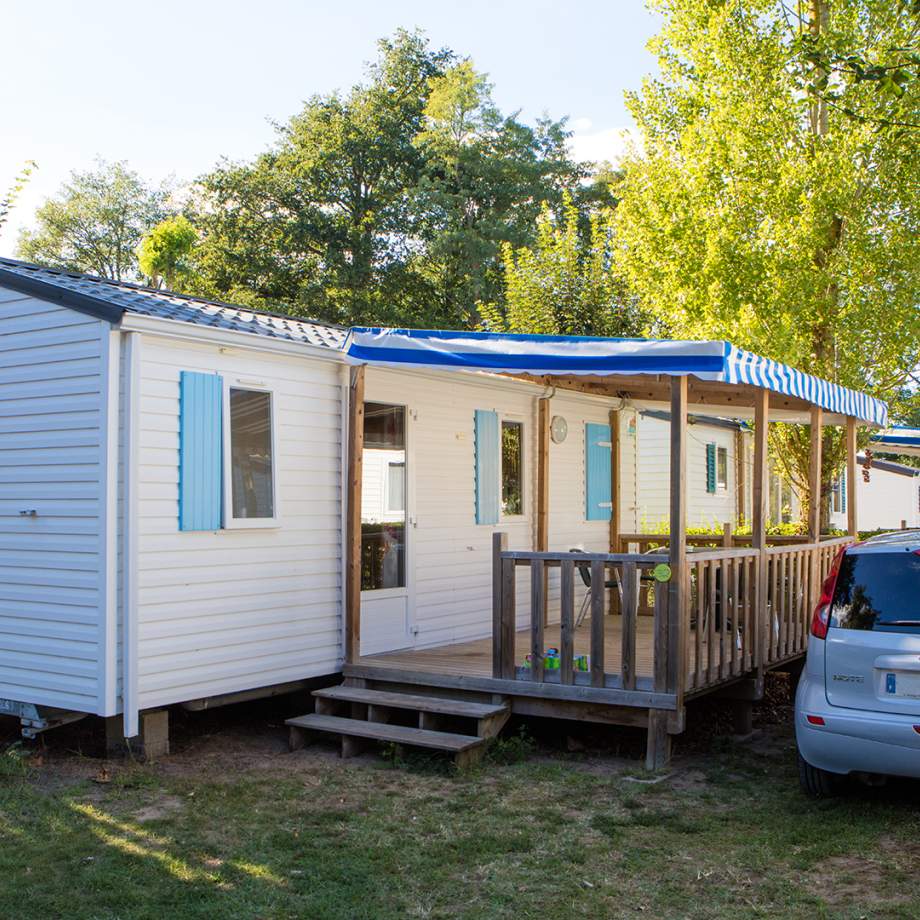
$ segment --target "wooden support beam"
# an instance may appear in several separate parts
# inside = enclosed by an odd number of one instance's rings
[[[857,477],[858,473],[857,454],[857,441],[856,418],[848,415],[846,427],[847,471],[847,502],[848,532],[850,536],[858,537],[857,511]]]
[[[365,365],[351,367],[349,393],[347,447],[346,519],[346,550],[347,554],[345,620],[345,660],[349,663],[356,663],[360,657],[361,542],[362,538],[361,515],[361,504],[363,472]]]
[[[551,406],[549,398],[539,398],[538,403],[538,433],[537,482],[536,510],[535,551],[547,551],[549,547],[549,504],[550,474],[549,470],[550,456],[550,428]],[[542,613],[544,624],[548,618],[548,573],[544,571],[542,594],[543,608]]]
[[[744,453],[744,432],[740,429],[735,432],[734,438],[736,469],[736,511],[734,523],[741,524],[747,518],[745,481],[746,483],[746,467]]]
[[[686,376],[671,377],[670,468],[670,528],[669,559],[672,575],[668,587],[668,634],[669,657],[667,673],[667,690],[678,694],[678,706],[682,705],[685,679],[683,626],[688,622],[685,609],[689,595],[689,572],[687,566],[686,543],[687,495],[687,427],[688,381]]]
[[[821,501],[822,437],[823,409],[818,406],[813,406],[811,410],[810,440],[809,487],[808,499],[809,503],[808,528],[809,542],[814,543],[818,542],[820,535]]]
[[[757,397],[755,405],[754,462],[752,473],[752,547],[759,551],[755,563],[755,574],[754,623],[759,625],[755,637],[754,660],[756,673],[761,673],[765,659],[766,645],[769,635],[769,625],[766,607],[767,602],[766,581],[766,524],[768,509],[768,449],[769,395],[767,390],[757,390]]]
[[[610,410],[609,415],[609,424],[611,436],[611,481],[610,485],[611,509],[608,544],[610,553],[617,553],[620,549],[621,490],[620,483],[620,469],[621,465],[620,446],[620,418],[618,410]],[[612,616],[617,612],[616,608],[619,600],[619,593],[614,587],[608,592],[607,607]]]
[[[609,553],[619,553],[621,495],[620,474],[621,460],[619,410],[611,410],[609,414],[609,423],[611,434],[611,514],[609,530]]]
[[[493,677],[500,678],[504,676],[502,664],[504,660],[502,652],[504,639],[503,622],[503,570],[501,554],[507,549],[508,534],[502,532],[493,532],[492,547],[492,602],[493,606],[492,629],[492,671]]]

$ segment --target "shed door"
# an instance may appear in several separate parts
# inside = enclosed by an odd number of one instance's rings
[[[362,498],[361,593],[361,653],[366,655],[403,648],[412,644],[411,580],[412,576],[410,534],[412,527],[409,453],[407,449],[409,415],[406,406],[381,402],[365,402],[365,409]]]

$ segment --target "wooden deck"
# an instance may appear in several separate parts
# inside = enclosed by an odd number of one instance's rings
[[[420,650],[407,649],[362,657],[359,662],[361,666],[394,669],[409,672],[433,673],[461,677],[492,678],[492,637]],[[653,618],[649,616],[637,617],[636,642],[636,675],[640,678],[653,678]],[[608,672],[619,673],[622,661],[622,616],[604,616],[605,665]],[[516,631],[514,663],[520,668],[530,652],[531,632],[529,628]],[[574,650],[576,655],[590,655],[591,641],[589,617],[574,633]],[[545,626],[544,648],[560,647],[560,624],[552,623]],[[687,676],[689,684],[696,669],[696,644],[690,641],[687,655]],[[720,635],[716,633],[713,645],[713,668],[718,671],[722,661],[722,644]],[[705,669],[708,665],[708,636],[703,635],[700,645]],[[727,660],[731,655],[731,637],[728,635],[725,650]]]

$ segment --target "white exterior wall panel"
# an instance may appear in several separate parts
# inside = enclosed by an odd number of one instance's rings
[[[341,667],[342,480],[341,467],[343,377],[341,366],[333,362],[145,336],[141,352],[138,480],[138,705],[145,708],[332,673]],[[258,382],[273,391],[276,438],[275,470],[279,521],[277,527],[194,532],[178,531],[179,374],[182,370],[221,373],[225,386]]]
[[[115,690],[107,685],[106,663],[115,655],[107,646],[114,621],[114,598],[108,596],[106,499],[107,451],[105,428],[110,329],[106,322],[10,290],[0,289],[0,698],[102,714],[111,713]]]

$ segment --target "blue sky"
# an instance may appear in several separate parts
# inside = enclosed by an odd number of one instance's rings
[[[172,174],[182,182],[204,172],[222,156],[243,160],[263,149],[274,138],[270,120],[286,120],[310,95],[348,86],[361,79],[363,65],[375,56],[375,41],[400,27],[425,29],[434,45],[450,47],[489,74],[498,106],[532,119],[542,113],[570,116],[575,154],[586,159],[615,157],[622,144],[619,131],[631,124],[622,95],[655,66],[644,46],[657,27],[643,0],[576,0],[566,3],[543,0],[468,0],[464,3],[351,0],[347,3],[282,0],[243,3],[238,0],[164,0],[142,4],[133,0],[41,0],[1,0],[4,51],[0,57],[0,189],[5,189],[26,158],[38,161],[39,169],[0,240],[0,254],[11,255],[17,234],[39,202],[56,191],[71,170],[90,167],[95,157],[127,161],[144,176],[157,182]]]

